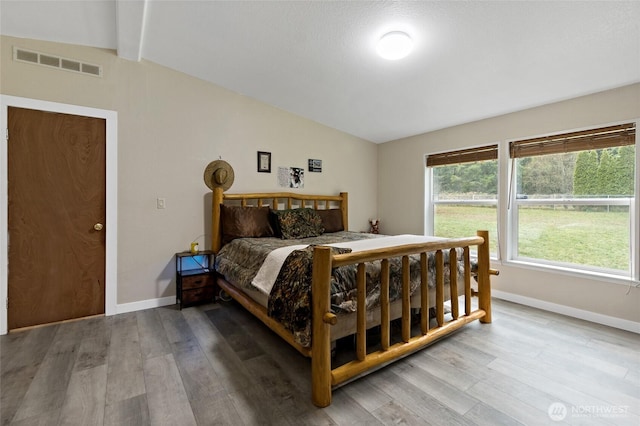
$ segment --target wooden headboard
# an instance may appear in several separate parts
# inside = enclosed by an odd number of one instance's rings
[[[213,189],[212,210],[212,239],[211,250],[216,254],[222,246],[222,233],[220,207],[221,204],[237,205],[245,207],[257,207],[268,206],[274,210],[279,210],[297,208],[305,208],[322,209],[339,208],[342,213],[342,221],[345,230],[348,230],[348,193],[342,192],[338,195],[319,195],[301,194],[285,192],[263,193],[242,193],[232,194],[223,192],[222,188],[217,187]]]

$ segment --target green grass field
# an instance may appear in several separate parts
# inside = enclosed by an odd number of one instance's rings
[[[594,212],[562,209],[520,208],[519,245],[519,256],[540,259],[626,271],[629,269],[630,254],[629,239],[629,212]],[[475,235],[476,229],[489,229],[491,251],[497,254],[496,209],[491,207],[438,205],[436,213],[435,234],[439,236],[452,237]],[[503,250],[502,255],[507,255]]]

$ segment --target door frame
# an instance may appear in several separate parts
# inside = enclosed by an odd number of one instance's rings
[[[117,314],[117,172],[117,111],[112,111],[6,95],[0,95],[0,130],[5,129],[1,138],[3,142],[0,148],[0,335],[7,334],[8,330],[7,311],[8,283],[8,243],[7,239],[8,227],[8,155],[6,134],[8,130],[8,107],[14,107],[106,119],[106,198],[105,297],[105,316]]]

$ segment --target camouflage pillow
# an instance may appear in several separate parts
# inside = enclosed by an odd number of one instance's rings
[[[278,226],[282,239],[296,239],[319,236],[324,232],[324,229],[321,218],[315,210],[308,208],[274,211],[277,219]]]

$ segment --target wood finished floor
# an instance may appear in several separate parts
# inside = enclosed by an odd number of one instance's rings
[[[640,336],[634,334],[502,301],[495,300],[492,325],[474,324],[418,353],[334,391],[332,406],[319,410],[310,402],[310,363],[233,302],[183,309],[166,307],[39,328],[0,337],[1,353],[1,425],[252,425],[257,424],[290,425],[367,425],[390,424],[423,425],[536,425],[557,424],[588,425],[640,425]]]

